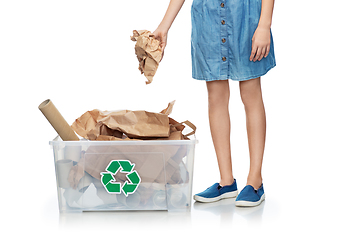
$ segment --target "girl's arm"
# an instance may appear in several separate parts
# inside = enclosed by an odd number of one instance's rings
[[[153,33],[153,34],[157,40],[158,39],[161,43],[161,47],[163,52],[167,42],[167,34],[173,22],[181,8],[185,0],[170,0],[170,2],[167,10],[165,14],[163,19],[156,30]]]
[[[274,5],[274,0],[262,0],[262,8],[258,26],[253,36],[252,41],[252,49],[250,57],[250,61],[260,61],[263,57],[267,57],[269,53],[270,49],[270,30]]]

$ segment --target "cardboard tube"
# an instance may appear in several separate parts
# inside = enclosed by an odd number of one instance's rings
[[[184,193],[179,189],[170,189],[169,192],[170,202],[173,207],[178,208],[182,208],[186,207],[186,197]]]
[[[79,139],[73,130],[66,121],[51,101],[50,99],[47,99],[39,105],[39,109],[44,115],[59,135],[63,141],[78,141]]]
[[[63,189],[70,188],[70,184],[68,181],[68,176],[71,169],[73,165],[73,161],[66,159],[62,159],[64,160],[60,160],[56,161],[56,169],[58,185],[61,188],[65,188]]]
[[[157,209],[158,208],[166,208],[167,204],[166,192],[162,190],[158,190],[160,191],[155,191],[153,197],[153,202]]]
[[[123,204],[129,208],[129,209],[133,209],[137,208],[140,204],[141,197],[139,193],[135,192],[134,193],[127,196],[127,197],[123,194],[118,194],[116,195],[118,202]]]
[[[65,146],[64,154],[64,158],[66,159],[70,159],[75,162],[79,162],[79,161],[81,157],[81,146]]]

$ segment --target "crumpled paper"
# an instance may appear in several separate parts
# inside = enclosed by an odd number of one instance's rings
[[[133,30],[133,36],[131,36],[131,41],[136,41],[135,48],[135,52],[139,62],[139,69],[143,75],[144,74],[147,79],[146,84],[150,84],[153,80],[153,78],[157,70],[160,61],[162,57],[162,51],[160,45],[160,41],[154,38],[151,32],[147,30]]]
[[[71,127],[77,134],[89,140],[98,140],[102,141],[107,140],[176,140],[186,140],[191,135],[195,133],[196,127],[191,122],[187,121],[180,123],[169,117],[168,116],[172,111],[175,101],[169,103],[167,107],[159,113],[148,112],[143,110],[139,111],[124,110],[118,111],[102,111],[95,109],[91,111],[87,111],[74,122]],[[190,133],[185,135],[182,132],[185,127],[184,123],[194,130]]]
[[[72,167],[69,173],[68,178],[71,187],[76,189],[86,173],[95,178],[101,181],[101,174],[111,161],[115,159],[127,159],[136,165],[136,170],[141,177],[142,183],[148,182],[149,183],[161,183],[176,184],[188,182],[189,178],[188,174],[181,176],[182,169],[187,169],[182,160],[187,154],[187,146],[174,144],[172,145],[91,145],[82,156],[78,163]],[[115,175],[116,182],[125,182],[127,177],[119,172]]]
[[[71,168],[68,176],[68,180],[72,188],[75,190],[86,173],[98,180],[101,180],[101,174],[112,159],[127,159],[136,164],[137,171],[141,177],[143,183],[180,184],[189,182],[189,175],[183,161],[183,157],[187,155],[187,147],[175,144],[143,145],[132,144],[128,145],[92,145],[86,151],[81,154],[81,158],[78,163]],[[81,136],[90,140],[189,140],[188,136],[195,134],[196,128],[190,121],[178,122],[168,116],[172,111],[175,101],[169,103],[167,107],[159,113],[154,113],[143,111],[132,111],[128,110],[118,111],[106,111],[94,110],[86,112],[73,123],[71,127]],[[117,182],[122,182],[126,181],[125,176],[118,173],[114,176]],[[186,125],[191,128],[193,131],[184,135],[183,131]],[[161,131],[156,133],[155,129]],[[164,135],[162,138],[158,135]],[[186,174],[183,174],[185,168]]]

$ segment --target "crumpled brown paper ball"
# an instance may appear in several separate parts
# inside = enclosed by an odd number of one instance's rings
[[[136,42],[135,48],[135,52],[139,62],[139,69],[143,75],[144,74],[147,79],[146,85],[147,84],[151,83],[156,72],[160,61],[162,56],[162,51],[160,45],[160,41],[154,38],[151,32],[146,30],[133,30],[133,36],[131,36],[131,40]]]

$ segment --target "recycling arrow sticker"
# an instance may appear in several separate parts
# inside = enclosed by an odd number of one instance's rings
[[[137,189],[141,181],[141,179],[136,170],[133,170],[136,164],[132,164],[129,160],[112,160],[108,165],[105,172],[100,173],[101,175],[101,182],[104,187],[109,194],[119,194],[124,193],[126,197],[130,194],[133,194]],[[127,180],[121,187],[121,183],[115,181],[114,174],[115,176],[119,170],[121,174],[122,173],[126,173]]]

